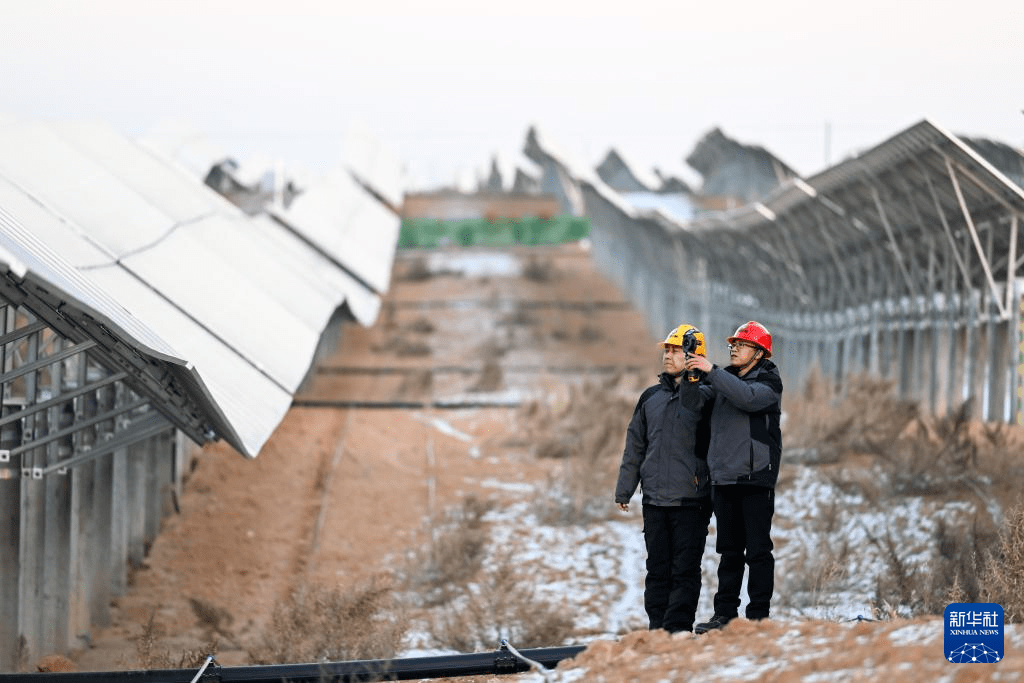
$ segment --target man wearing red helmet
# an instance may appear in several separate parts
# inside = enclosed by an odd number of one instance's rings
[[[774,587],[774,564],[771,522],[774,511],[774,491],[781,459],[780,403],[783,386],[777,366],[771,361],[772,339],[767,329],[758,322],[750,321],[740,326],[727,340],[730,348],[730,366],[723,369],[713,365],[705,358],[692,356],[686,362],[686,370],[706,372],[707,385],[702,389],[713,398],[708,458],[717,531],[716,551],[720,554],[718,570],[718,590],[714,599],[714,615],[709,621],[694,625],[694,633],[701,633],[720,628],[738,615],[741,588],[745,565],[749,568],[747,591],[749,599],[745,615],[752,620],[768,618]]]

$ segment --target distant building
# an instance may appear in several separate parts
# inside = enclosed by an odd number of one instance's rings
[[[545,219],[549,219],[561,213],[559,202],[552,195],[530,194],[511,192],[488,192],[464,193],[452,190],[407,193],[401,212],[402,219],[417,219],[426,218],[447,221],[477,219],[495,220],[500,218],[519,219],[529,216]]]

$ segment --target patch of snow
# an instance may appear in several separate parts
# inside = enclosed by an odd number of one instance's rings
[[[439,418],[422,414],[423,413],[416,413],[415,417],[420,420],[432,426],[444,434],[465,442],[473,441],[473,437],[465,433],[460,431],[454,427],[448,422]]]
[[[918,645],[930,645],[944,635],[942,619],[923,623],[911,624],[895,630],[888,634],[888,638],[895,646]]]
[[[521,388],[510,388],[502,391],[488,392],[468,392],[435,398],[435,402],[439,405],[447,405],[467,403],[485,403],[499,405],[515,406],[527,401],[532,397],[532,393]]]
[[[428,269],[433,273],[450,272],[459,273],[466,277],[493,277],[497,276],[512,277],[520,275],[521,271],[521,265],[519,259],[513,254],[488,251],[460,250],[442,250],[430,253],[427,262]]]
[[[480,481],[482,487],[521,493],[533,493],[536,487],[530,483],[519,483],[491,478]],[[487,518],[492,517],[489,513]]]

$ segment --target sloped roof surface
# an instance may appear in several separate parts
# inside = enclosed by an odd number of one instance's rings
[[[390,285],[391,268],[400,225],[399,217],[376,201],[361,188],[345,170],[335,169],[296,197],[288,208],[272,207],[271,214],[330,257],[349,274],[377,293],[385,293]]]
[[[193,374],[182,380],[210,414],[221,435],[247,456],[255,456],[289,407],[292,394],[306,374],[321,333],[334,311],[345,301],[360,320],[373,322],[379,308],[379,297],[371,288],[387,288],[398,220],[349,178],[345,193],[324,201],[325,219],[309,201],[302,217],[322,230],[331,253],[270,217],[250,218],[158,152],[125,139],[102,125],[12,125],[0,129],[0,203],[15,223],[32,225],[32,234],[79,278],[99,291],[117,292],[118,310],[141,327],[121,326],[129,345],[144,346],[147,340],[164,340],[165,351]],[[347,228],[343,240],[333,240],[331,217]],[[348,273],[335,259],[358,263],[359,274]],[[68,296],[75,302],[87,295],[72,289]],[[374,237],[364,240],[358,233],[365,230]]]
[[[0,268],[22,285],[16,295],[45,322],[61,324],[73,321],[79,331],[94,331],[101,325],[105,335],[96,335],[102,344],[93,350],[111,365],[132,367],[137,379],[143,379],[140,389],[154,400],[158,409],[194,439],[209,438],[209,431],[219,434],[238,450],[246,453],[246,446],[209,392],[193,365],[184,360],[178,350],[171,347],[160,334],[132,315],[101,286],[60,257],[14,216],[0,206]],[[115,345],[107,343],[103,336],[111,333],[133,342],[128,356]],[[188,405],[182,405],[182,395],[187,396]],[[121,362],[110,363],[119,354]],[[0,201],[6,203],[6,194]]]

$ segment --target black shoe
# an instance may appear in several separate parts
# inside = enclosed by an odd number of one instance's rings
[[[735,618],[716,614],[707,622],[699,623],[694,626],[694,633],[698,634],[702,634],[712,630],[721,629],[730,621]]]

